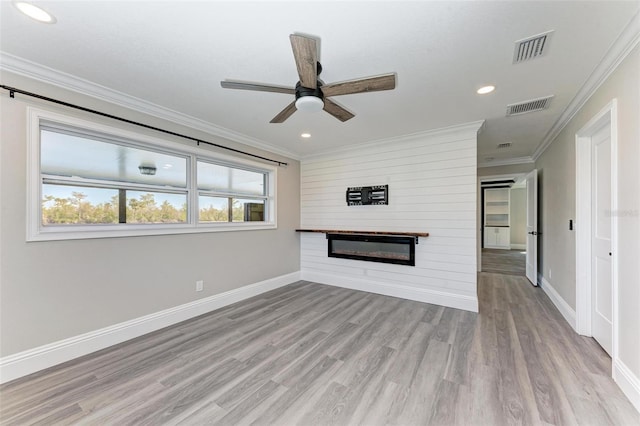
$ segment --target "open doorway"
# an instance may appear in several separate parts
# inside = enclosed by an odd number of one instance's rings
[[[537,262],[537,245],[530,243],[537,235],[535,228],[537,208],[536,204],[537,192],[535,171],[528,174],[523,173],[517,174],[482,177],[479,181],[479,218],[480,226],[479,269],[484,272],[508,274],[528,277],[537,286],[537,274],[533,271]]]

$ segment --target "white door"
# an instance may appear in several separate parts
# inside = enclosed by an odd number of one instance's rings
[[[526,175],[526,229],[527,233],[526,238],[526,276],[533,285],[537,286],[537,240],[538,236],[537,229],[537,170],[535,169]]]
[[[592,335],[605,350],[611,356],[612,338],[612,276],[611,253],[611,155],[610,124],[607,124],[592,136],[591,146],[592,154],[592,209],[591,244],[592,310]]]

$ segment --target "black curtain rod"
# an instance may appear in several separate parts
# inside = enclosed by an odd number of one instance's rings
[[[95,110],[66,102],[12,87],[0,85],[0,88],[9,91],[10,97],[14,98],[16,93],[32,97],[94,114],[120,121],[167,134],[195,141],[197,145],[204,144],[260,159],[266,161],[278,164],[278,166],[287,166],[288,163],[275,160],[240,150],[221,145],[178,133],[149,125],[120,117]]]

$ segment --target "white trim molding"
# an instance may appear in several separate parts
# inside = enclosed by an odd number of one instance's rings
[[[513,250],[526,250],[526,244],[512,244],[514,243],[510,244],[510,249]]]
[[[564,318],[575,331],[576,329],[576,313],[571,307],[559,294],[556,290],[543,276],[539,274],[538,277],[538,281],[542,289],[547,295],[559,311]]]
[[[68,90],[108,102],[126,108],[166,120],[196,130],[202,131],[215,136],[288,157],[297,160],[301,159],[298,155],[292,152],[270,144],[266,142],[220,126],[212,123],[150,102],[72,75],[5,52],[0,51],[0,69],[59,87]]]
[[[611,211],[618,211],[618,162],[617,101],[614,99],[606,105],[576,133],[575,139],[576,153],[576,325],[576,330],[580,335],[591,336],[592,287],[591,266],[591,235],[592,223],[591,210],[592,200],[591,185],[592,171],[591,136],[605,124],[610,124],[611,138]],[[617,215],[611,215],[611,252],[613,253],[611,265],[612,269],[612,317],[613,321],[612,338],[612,359],[616,359],[618,352],[618,255],[619,251],[618,242],[619,225]]]
[[[396,284],[389,284],[384,282],[367,279],[361,279],[330,274],[316,271],[302,270],[301,275],[302,280],[314,282],[333,286],[379,294],[421,302],[439,305],[474,312],[478,312],[478,301],[477,296],[464,295],[430,289],[420,288]]]
[[[603,58],[561,115],[547,133],[542,141],[535,150],[532,156],[533,160],[537,160],[571,120],[595,92],[607,79],[620,64],[640,42],[640,12],[636,12],[617,39],[609,49]]]
[[[500,159],[482,162],[478,162],[478,168],[487,168],[491,167],[511,165],[526,164],[531,164],[535,163],[534,159],[528,155],[523,157],[519,157],[508,159]]]
[[[640,378],[634,375],[627,365],[619,359],[615,359],[613,364],[613,378],[625,395],[636,409],[640,413]]]
[[[126,341],[232,304],[300,280],[300,271],[276,277],[191,302],[104,328],[4,357],[0,359],[0,383],[4,383],[56,365]]]

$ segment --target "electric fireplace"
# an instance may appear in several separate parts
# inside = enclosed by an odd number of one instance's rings
[[[328,247],[328,256],[332,257],[377,262],[415,266],[415,237],[407,236],[374,235],[350,234],[335,234],[327,233]]]

